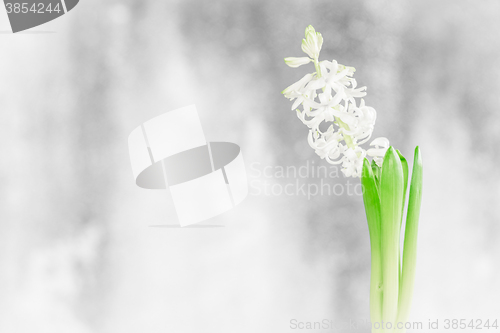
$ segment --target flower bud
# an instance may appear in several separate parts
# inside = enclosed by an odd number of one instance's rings
[[[323,43],[323,39],[321,33],[315,31],[315,30],[310,24],[305,31],[305,38],[302,42],[302,51],[309,55],[310,58],[314,59],[318,59]]]

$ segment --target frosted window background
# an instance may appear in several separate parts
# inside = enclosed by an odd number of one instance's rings
[[[355,67],[358,84],[368,86],[367,103],[379,111],[374,137],[386,136],[412,161],[414,145],[421,145],[424,162],[424,192],[419,235],[419,258],[411,320],[448,319],[492,319],[500,313],[500,251],[498,142],[500,138],[500,59],[498,1],[275,1],[223,1],[83,0],[73,11],[61,18],[23,33],[12,35],[4,9],[0,13],[0,144],[0,333],[22,333],[291,332],[290,320],[317,321],[327,318],[339,322],[369,318],[369,239],[361,196],[335,195],[266,195],[260,185],[263,180],[283,186],[296,179],[258,176],[259,172],[287,166],[324,165],[306,143],[307,131],[280,92],[312,68],[289,69],[282,58],[302,55],[299,44],[306,26],[312,24],[325,38],[321,57]],[[241,146],[251,185],[249,197],[235,209],[206,223],[226,227],[181,229],[152,226],[176,223],[175,210],[168,192],[144,190],[134,186],[126,139],[132,129],[157,115],[190,104],[196,104],[208,140],[234,142]],[[328,185],[346,184],[347,178],[326,178]],[[318,183],[319,178],[300,179],[301,184]]]

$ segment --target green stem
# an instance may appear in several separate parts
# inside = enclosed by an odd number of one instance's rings
[[[343,134],[344,140],[349,148],[353,149],[354,150],[356,148],[350,135]],[[345,130],[350,131],[350,130],[349,126],[345,123],[338,117],[336,117],[336,121],[339,126]]]
[[[314,60],[313,60],[317,76],[317,78],[321,78],[321,72],[318,60],[316,57]]]

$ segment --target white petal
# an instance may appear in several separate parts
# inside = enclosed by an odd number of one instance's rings
[[[384,148],[388,148],[390,143],[388,139],[384,137],[380,137],[375,139],[370,143],[370,146],[378,146]]]
[[[309,82],[305,88],[305,89],[310,90],[316,90],[324,87],[326,83],[324,78],[320,78]]]
[[[296,68],[302,65],[308,64],[308,63],[312,61],[313,60],[307,57],[289,57],[284,59],[286,64],[291,67],[294,68]]]
[[[304,98],[300,96],[300,97],[297,98],[293,104],[291,108],[291,110],[294,110],[295,109],[303,102]]]
[[[370,148],[372,149],[368,149],[366,153],[367,153],[368,156],[375,157],[379,157],[384,156],[386,151],[387,151],[387,148],[381,148],[375,149],[377,148]]]

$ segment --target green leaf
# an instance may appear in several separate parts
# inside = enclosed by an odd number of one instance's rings
[[[400,226],[401,230],[403,225],[403,220],[404,210],[406,202],[406,197],[408,181],[408,165],[407,161],[404,156],[403,156],[399,150],[396,150],[397,153],[401,161],[402,169],[403,169],[404,187],[404,191],[402,203],[402,209]],[[402,270],[401,267],[401,254],[400,254],[398,262],[399,262],[399,267],[400,281],[401,279]]]
[[[406,201],[406,197],[408,181],[408,174],[409,170],[407,161],[404,156],[403,156],[399,150],[396,150],[397,153],[400,158],[403,170],[404,184],[403,206],[403,211]]]
[[[403,264],[398,313],[398,321],[405,322],[408,320],[413,294],[417,253],[417,242],[418,228],[422,196],[423,176],[423,165],[419,147],[417,146],[415,151],[410,189],[405,234],[403,257]]]
[[[400,239],[400,235],[404,190],[404,174],[401,160],[393,147],[389,147],[384,157],[381,174],[380,198],[381,202],[381,243],[382,263],[383,285],[383,312],[382,317],[384,322],[390,322],[394,325],[396,319],[398,307],[399,277]]]
[[[380,203],[379,192],[376,178],[367,159],[364,158],[361,180],[363,188],[363,197],[368,224],[371,248],[371,264],[370,305],[371,323],[381,322],[382,318],[382,299],[383,295],[382,286],[381,245],[380,230]]]

